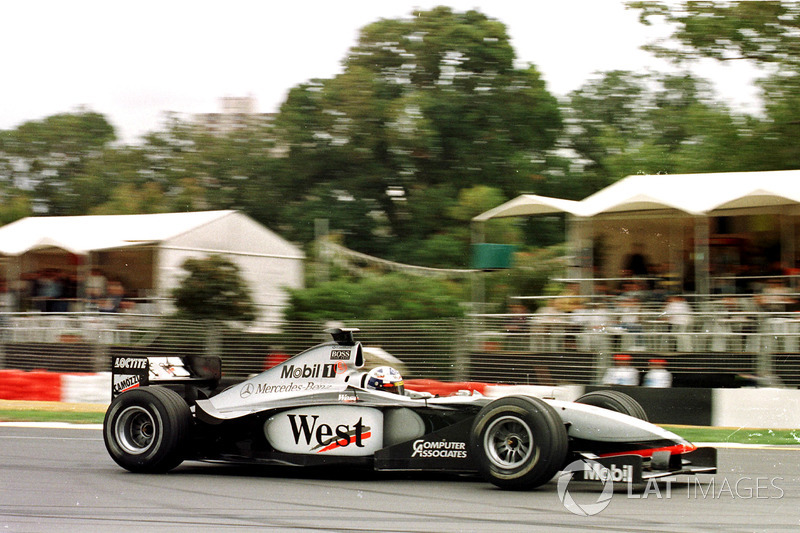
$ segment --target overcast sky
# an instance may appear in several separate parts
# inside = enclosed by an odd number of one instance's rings
[[[331,78],[341,71],[341,62],[356,41],[360,29],[373,21],[409,16],[414,9],[446,4],[457,11],[475,9],[506,24],[518,61],[537,65],[553,94],[564,95],[580,86],[596,72],[620,69],[639,71],[667,69],[665,63],[638,49],[655,35],[656,29],[639,25],[636,11],[625,10],[622,0],[348,0],[316,1],[228,0],[215,2],[196,0],[62,0],[58,1],[2,0],[0,4],[0,129],[10,129],[23,122],[85,107],[106,115],[124,141],[133,143],[140,134],[159,128],[165,111],[185,113],[216,112],[222,96],[254,96],[261,112],[276,112],[290,88],[313,78]],[[756,108],[751,72],[742,65],[716,66],[709,63],[700,73],[716,81],[721,94],[737,106]]]

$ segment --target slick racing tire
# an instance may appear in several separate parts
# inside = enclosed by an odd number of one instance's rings
[[[552,406],[537,398],[509,396],[491,402],[480,411],[474,420],[471,431],[471,448],[478,460],[480,474],[488,481],[501,488],[516,490],[533,489],[546,483],[553,478],[563,465],[568,452],[567,431],[561,418]]]
[[[619,391],[613,390],[598,390],[584,394],[574,402],[603,408],[637,418],[644,421],[648,421],[648,417],[644,409],[639,402],[628,395]]]
[[[106,448],[114,461],[122,467],[132,472],[143,473],[162,473],[177,467],[184,459],[183,454],[191,426],[191,413],[187,404],[179,394],[169,389],[155,386],[131,390],[120,395],[113,400],[106,413],[103,426],[103,433]]]

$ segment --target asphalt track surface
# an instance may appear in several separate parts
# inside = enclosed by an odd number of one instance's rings
[[[134,475],[121,469],[107,456],[99,429],[23,427],[0,425],[0,532],[211,531],[473,532],[478,531],[554,532],[584,530],[606,532],[735,532],[800,530],[800,447],[721,449],[719,455],[720,474],[630,488],[617,483],[605,509],[591,516],[578,516],[566,508],[559,497],[556,480],[533,492],[505,492],[477,479],[435,475],[385,475],[347,469],[311,470],[241,467],[187,462],[167,475]],[[576,511],[602,501],[602,485],[574,481],[564,485]]]

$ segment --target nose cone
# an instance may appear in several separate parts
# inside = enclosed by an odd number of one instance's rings
[[[665,446],[673,446],[682,453],[693,451],[696,447],[681,437],[661,427],[640,419],[603,408],[594,406],[570,402],[550,401],[567,425],[569,436],[576,439],[605,442],[649,443],[659,443]]]
[[[697,446],[679,437],[680,441],[673,448],[676,450],[672,453],[676,453],[680,454],[692,452],[696,450]]]

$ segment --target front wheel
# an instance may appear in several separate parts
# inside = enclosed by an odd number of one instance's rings
[[[564,463],[569,448],[566,429],[558,413],[548,404],[540,399],[529,397],[506,397],[494,401],[483,408],[476,417],[471,430],[471,447],[478,457],[480,474],[488,481],[503,489],[532,489],[544,484],[554,477]]]
[[[144,387],[123,393],[113,400],[105,415],[103,431],[105,445],[112,459],[122,467],[132,472],[149,473],[166,472],[179,465],[184,459],[183,453],[191,425],[191,413],[188,406],[182,397],[174,391],[161,387]]]

